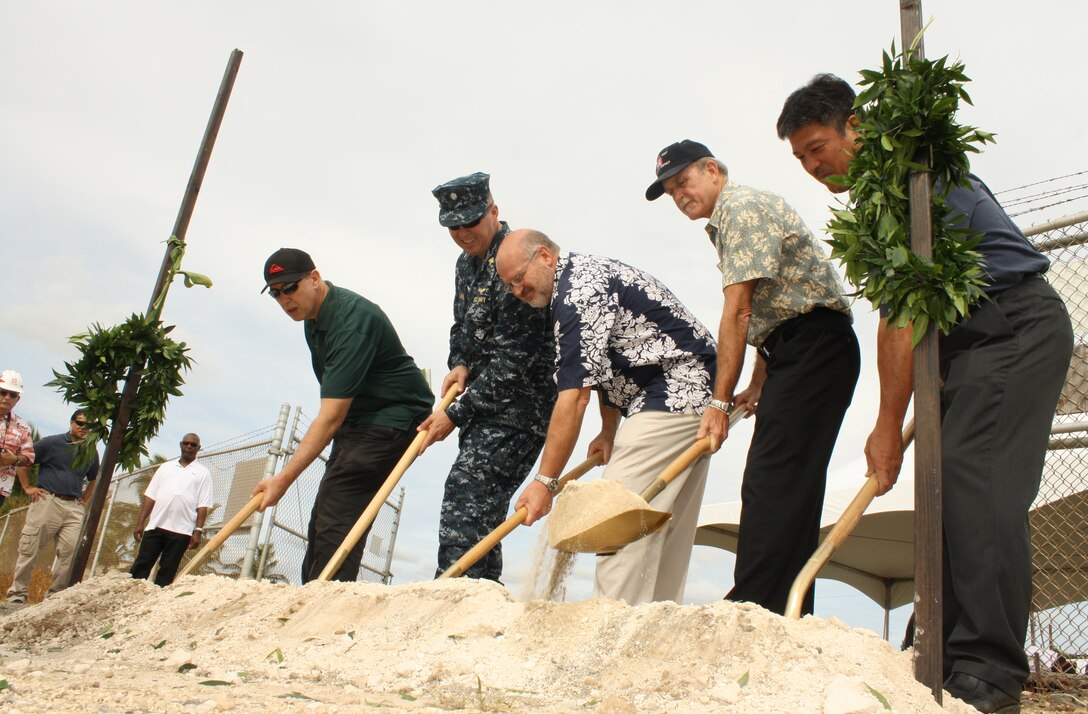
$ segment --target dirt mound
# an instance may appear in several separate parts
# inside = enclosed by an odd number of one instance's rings
[[[391,587],[353,583],[311,583],[303,587],[188,576],[166,590],[116,574],[92,580],[35,605],[0,618],[0,675],[11,687],[0,691],[0,705],[8,711],[266,711],[315,707],[322,711],[348,711],[365,706],[367,711],[702,712],[883,712],[885,699],[894,712],[942,712],[912,676],[910,660],[871,633],[815,618],[792,622],[752,606],[723,602],[694,606],[659,603],[632,607],[607,599],[564,604],[544,601],[517,602],[498,584],[461,579]],[[945,711],[973,711],[949,699]]]

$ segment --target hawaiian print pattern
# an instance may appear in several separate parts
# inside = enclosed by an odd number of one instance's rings
[[[559,390],[587,387],[599,388],[607,403],[629,417],[643,410],[702,413],[710,399],[716,358],[715,343],[709,332],[665,285],[649,274],[615,260],[598,256],[562,252],[559,257],[551,306],[557,349],[556,379]]]
[[[34,454],[32,434],[30,424],[24,419],[14,413],[10,413],[0,420],[0,448],[6,451],[27,457],[33,463],[35,454]],[[10,495],[13,488],[16,476],[16,469],[14,465],[0,468],[0,495],[5,497]]]
[[[850,315],[850,306],[845,298],[841,280],[815,239],[796,211],[781,196],[728,181],[722,189],[706,230],[718,253],[723,287],[758,278],[752,301],[752,314],[749,322],[748,343],[758,348],[776,327],[787,320],[821,306]]]

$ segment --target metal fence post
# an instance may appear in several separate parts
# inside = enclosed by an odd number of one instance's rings
[[[281,407],[274,434],[269,449],[263,478],[270,478],[276,474],[278,461],[282,453],[282,442],[285,434],[290,411],[290,404],[284,403]],[[263,522],[263,513],[257,512],[254,518],[254,522],[250,529],[249,538],[239,578],[252,578],[255,555]]]
[[[92,578],[95,575],[102,549],[106,540],[105,535],[109,524],[116,499],[118,490],[118,483],[125,476],[122,476],[114,483],[105,515],[102,521],[103,525],[99,536],[99,540],[96,548],[90,571]]]
[[[395,509],[390,534],[390,541],[386,553],[386,558],[382,578],[383,584],[387,585],[391,584],[392,573],[391,568],[394,549],[402,513],[405,495],[405,487],[402,485],[400,489],[398,502]]]
[[[271,510],[268,526],[265,530],[265,535],[260,560],[257,567],[256,580],[263,580],[265,570],[271,545],[272,532],[276,525],[275,518],[278,507],[278,502]],[[280,450],[284,457],[284,467],[293,455],[295,450],[294,445],[296,440],[301,413],[301,406],[297,406],[289,435]]]

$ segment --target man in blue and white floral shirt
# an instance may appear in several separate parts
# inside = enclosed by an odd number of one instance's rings
[[[607,466],[603,477],[616,480],[636,494],[695,441],[702,414],[710,401],[715,367],[715,343],[710,333],[663,283],[647,273],[609,258],[561,251],[548,237],[537,231],[521,230],[510,233],[498,252],[496,264],[501,278],[515,296],[537,308],[550,307],[557,348],[556,379],[559,395],[552,413],[538,475],[521,493],[515,507],[528,509],[527,526],[549,512],[555,487],[577,441],[591,389],[598,393],[603,431],[590,443],[589,454],[601,451]],[[625,547],[614,555],[598,557],[594,595],[624,600],[630,604],[652,601],[681,601],[709,462],[704,455],[655,498],[653,506],[675,514],[666,529]]]

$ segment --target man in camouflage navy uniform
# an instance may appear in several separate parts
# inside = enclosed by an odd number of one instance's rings
[[[779,195],[731,182],[725,166],[702,143],[684,140],[664,148],[657,157],[656,178],[644,195],[651,201],[666,193],[689,220],[708,219],[705,229],[717,253],[724,301],[719,330],[716,380],[710,409],[705,410],[698,436],[710,435],[714,451],[728,433],[728,403],[747,406],[757,417],[742,482],[742,511],[733,586],[726,599],[755,603],[783,615],[794,579],[817,547],[828,462],[859,374],[860,356],[849,307],[838,276],[802,219]],[[756,348],[757,355],[749,387],[736,392],[747,343]],[[802,608],[807,615],[813,612],[814,594],[810,587]]]
[[[510,227],[500,219],[489,188],[489,174],[475,173],[438,186],[432,192],[440,204],[439,221],[463,252],[456,262],[454,320],[450,333],[449,373],[442,382],[441,393],[458,383],[463,395],[444,412],[435,413],[418,428],[430,430],[422,448],[449,435],[455,426],[459,428],[459,452],[446,481],[440,519],[437,574],[441,574],[506,518],[510,500],[531,469],[542,448],[556,391],[553,375],[554,349],[545,310],[533,308],[511,296],[496,273],[495,256]],[[465,573],[471,577],[498,581],[502,571],[501,546],[497,546]]]

